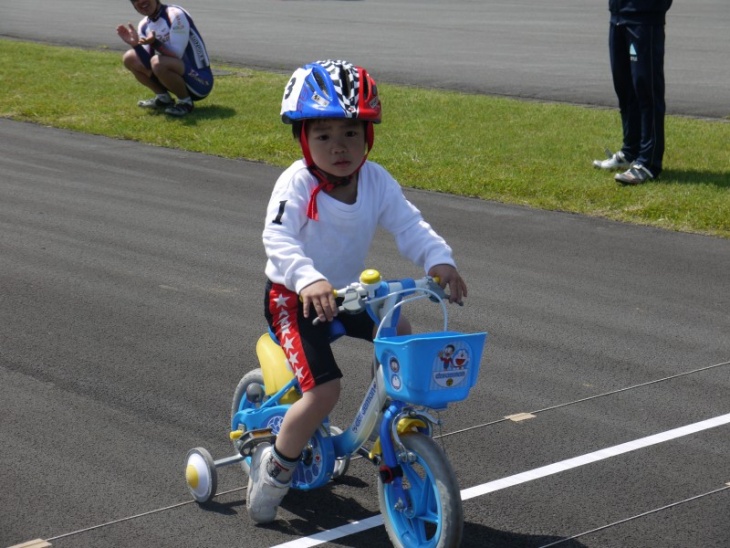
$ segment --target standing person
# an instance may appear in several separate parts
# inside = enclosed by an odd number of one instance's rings
[[[138,102],[138,106],[145,108],[163,109],[167,114],[180,117],[192,112],[194,106],[193,101],[204,99],[211,91],[214,81],[206,48],[202,38],[189,14],[180,6],[163,4],[158,0],[131,0],[136,11],[145,16],[140,22],[137,30],[131,24],[118,26],[116,30],[119,37],[133,48],[123,55],[123,64],[139,82],[156,93],[156,97]],[[177,98],[177,104],[171,96],[171,91]]]
[[[466,285],[455,267],[450,246],[423,220],[420,211],[404,197],[401,187],[383,167],[366,159],[374,141],[374,124],[381,121],[381,107],[376,85],[366,70],[344,61],[318,61],[295,70],[285,89],[281,112],[284,123],[291,124],[294,136],[300,143],[304,158],[293,163],[277,180],[267,209],[263,241],[268,260],[266,265],[265,314],[298,378],[303,394],[285,414],[274,446],[259,444],[252,457],[247,496],[248,513],[255,522],[264,523],[275,520],[278,506],[290,487],[291,477],[305,445],[339,400],[342,374],[330,348],[328,323],[338,314],[333,291],[359,279],[378,225],[392,233],[401,253],[449,288],[451,302],[460,302],[467,293]],[[348,336],[373,341],[376,325],[366,311],[359,314],[338,316]],[[402,316],[397,327],[398,334],[410,333],[410,323]]]
[[[637,185],[657,177],[661,174],[665,142],[664,129],[665,107],[665,87],[664,68],[666,12],[670,9],[673,0],[609,0],[610,21],[609,36],[609,51],[613,83],[618,100],[623,130],[623,147],[605,160],[594,160],[594,167],[606,170],[627,170],[614,176],[617,182],[626,185]]]

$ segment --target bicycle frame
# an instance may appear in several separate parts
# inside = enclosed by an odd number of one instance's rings
[[[398,425],[402,419],[407,418],[412,420],[409,425],[416,424],[430,434],[430,424],[437,424],[436,420],[423,410],[415,411],[405,401],[389,400],[384,387],[385,381],[383,377],[382,365],[378,363],[372,380],[357,412],[349,427],[339,434],[328,436],[334,451],[334,459],[344,458],[356,454],[369,437],[382,415],[379,434],[380,448],[379,454],[371,454],[367,457],[376,464],[381,464],[381,472],[397,491],[406,511],[410,506],[410,499],[402,488],[402,477],[392,473],[399,465],[399,454],[405,454],[405,449],[399,441]],[[293,388],[298,388],[298,379],[294,377],[271,396],[255,412],[265,416],[269,408],[274,414],[281,405],[280,399]],[[233,423],[239,422],[238,418],[234,418]],[[325,427],[329,420],[325,420]]]
[[[430,433],[432,423],[437,424],[436,420],[424,411],[415,411],[407,402],[390,399],[386,392],[382,365],[376,359],[373,378],[351,423],[342,433],[328,436],[333,449],[335,459],[348,458],[357,452],[369,438],[378,421],[382,416],[377,454],[365,454],[374,462],[383,466],[385,470],[395,470],[398,465],[398,453],[404,453],[405,449],[399,440],[398,423],[405,417],[413,420],[406,425],[417,424],[420,429]],[[404,298],[417,292],[411,299],[427,296],[435,292],[425,288],[416,289],[415,283],[411,283],[391,282],[380,290],[381,296],[374,296],[379,292],[375,290],[366,305],[367,312],[379,320],[377,333],[395,335],[401,305],[410,300]],[[281,411],[282,400],[293,388],[299,390],[297,377],[293,377],[260,405],[254,413],[265,416],[268,409],[273,414]],[[332,329],[333,341],[343,336],[343,331],[335,323]],[[260,356],[262,370],[267,367],[276,367],[281,364],[268,363]],[[232,420],[233,429],[243,420],[237,413]],[[328,419],[324,419],[323,430],[329,434]],[[341,291],[347,300],[348,292],[347,288]],[[400,484],[400,477],[393,480]]]

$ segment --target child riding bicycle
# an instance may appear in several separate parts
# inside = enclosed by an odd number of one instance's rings
[[[328,323],[338,314],[333,290],[357,280],[363,268],[378,225],[392,233],[402,255],[450,288],[450,302],[461,302],[468,290],[453,261],[451,248],[423,219],[419,210],[403,196],[401,187],[383,167],[366,159],[374,143],[374,124],[381,121],[381,107],[376,84],[367,71],[346,61],[327,60],[308,64],[296,70],[285,88],[281,111],[282,122],[292,125],[293,134],[301,146],[304,158],[293,163],[277,180],[268,205],[263,238],[267,259],[266,272],[265,316],[302,388],[303,395],[287,411],[274,445],[260,444],[253,453],[247,495],[247,512],[257,524],[274,521],[279,505],[287,492],[303,448],[325,418],[331,413],[339,399],[342,375],[330,347]],[[338,316],[348,336],[373,341],[376,326],[374,320],[365,312]],[[398,334],[410,334],[410,324],[402,316],[397,327]]]

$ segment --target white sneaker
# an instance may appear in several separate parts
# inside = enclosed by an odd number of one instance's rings
[[[607,154],[608,158],[604,160],[594,160],[592,165],[596,168],[606,170],[619,170],[629,168],[631,164],[626,158],[622,151],[612,154],[607,149]]]
[[[175,105],[175,101],[170,97],[168,95],[167,99],[161,98],[159,95],[150,99],[137,101],[138,106],[142,108],[155,109],[162,109],[169,108]]]
[[[273,448],[270,444],[261,444],[255,450],[252,457],[247,493],[246,502],[248,513],[252,520],[258,523],[267,523],[275,521],[278,507],[289,489],[290,483],[283,484],[270,476],[267,470],[267,465],[270,459]]]
[[[627,171],[615,175],[615,180],[622,185],[637,185],[645,183],[646,181],[653,180],[655,177],[653,173],[643,165],[635,162]]]

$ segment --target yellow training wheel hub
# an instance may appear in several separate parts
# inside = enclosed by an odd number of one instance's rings
[[[186,469],[186,473],[185,474],[187,483],[191,489],[196,490],[198,486],[199,482],[199,475],[197,470],[195,466],[191,464],[189,464]]]

